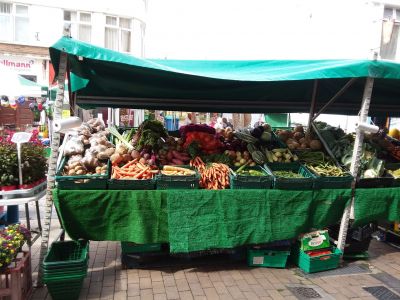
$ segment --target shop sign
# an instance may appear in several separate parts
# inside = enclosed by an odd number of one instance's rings
[[[0,64],[2,67],[19,70],[30,70],[35,62],[34,60],[20,60],[5,58],[0,58]]]

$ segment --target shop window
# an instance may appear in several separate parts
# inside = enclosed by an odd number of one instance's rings
[[[105,46],[106,48],[122,52],[131,52],[132,36],[132,19],[128,18],[124,18],[112,16],[106,16],[105,37]]]
[[[29,42],[29,7],[25,5],[15,4],[10,3],[0,2],[0,40],[8,41],[25,42]]]
[[[91,41],[92,26],[91,23],[91,14],[84,12],[70,11],[64,10],[64,24],[69,25],[70,27],[70,32],[72,37],[82,41],[90,43]]]
[[[398,8],[385,7],[384,11],[384,15],[382,27],[382,36],[381,41],[380,54],[381,58],[386,59],[395,60],[396,58],[400,58],[399,40],[400,18],[400,9]]]

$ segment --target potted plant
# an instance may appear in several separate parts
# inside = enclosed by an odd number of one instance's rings
[[[15,145],[10,142],[6,140],[0,143],[0,183],[2,191],[8,191],[13,190],[17,188],[18,180],[18,173],[17,154],[16,150]]]

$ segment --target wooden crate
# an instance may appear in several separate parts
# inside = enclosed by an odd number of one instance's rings
[[[17,258],[14,263],[13,261],[10,265],[6,270],[0,273],[0,299],[3,300],[7,299],[12,300],[23,300],[30,299],[32,292],[32,282],[31,261],[30,252],[25,251],[18,254]]]

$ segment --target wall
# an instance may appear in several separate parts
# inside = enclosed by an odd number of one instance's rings
[[[29,31],[29,41],[24,44],[28,45],[48,47],[55,43],[62,35],[63,31],[63,13],[64,9],[83,11],[92,13],[92,43],[99,46],[104,46],[104,38],[105,14],[131,18],[135,18],[134,23],[141,21],[146,22],[146,9],[144,0],[136,0],[126,1],[122,0],[104,1],[96,1],[95,6],[92,1],[73,0],[65,1],[55,0],[51,1],[45,0],[31,0],[13,1],[1,0],[3,1],[29,5],[29,14],[30,18]],[[133,52],[138,55],[143,54],[136,49],[142,49],[142,45],[133,45]],[[139,32],[133,32],[134,35]]]
[[[216,1],[206,0],[196,2],[175,0],[166,1],[154,0],[149,3],[149,17],[146,46],[146,53],[148,58],[193,59],[313,59],[346,58],[371,58],[371,50],[380,46],[381,21],[383,14],[383,5],[367,1],[355,0],[349,1],[339,0],[335,1],[321,0],[266,1],[260,0],[245,1],[225,0]],[[154,21],[161,25],[155,26]]]

